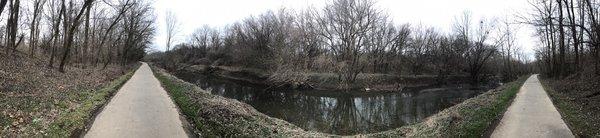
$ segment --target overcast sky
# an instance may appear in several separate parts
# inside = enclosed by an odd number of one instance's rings
[[[269,10],[277,11],[283,7],[287,9],[293,9],[298,11],[310,6],[321,8],[330,0],[155,0],[154,7],[156,12],[158,25],[158,30],[153,47],[156,49],[165,50],[165,37],[164,16],[167,11],[172,11],[177,17],[181,25],[181,30],[175,44],[186,40],[188,35],[192,33],[195,29],[207,25],[213,27],[221,27],[241,20],[252,15],[258,15]],[[464,11],[470,11],[475,22],[482,18],[490,19],[493,18],[511,18],[516,14],[520,14],[528,12],[530,6],[526,0],[376,0],[377,6],[387,12],[396,24],[401,24],[408,23],[414,26],[421,25],[434,27],[446,33],[450,31],[451,25],[456,16],[462,15]],[[517,44],[533,59],[533,50],[536,38],[531,35],[533,35],[532,26],[520,25],[517,36]]]

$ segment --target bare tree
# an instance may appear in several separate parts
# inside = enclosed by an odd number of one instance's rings
[[[297,19],[295,23],[295,27],[297,30],[298,36],[301,39],[297,41],[301,48],[300,53],[300,58],[306,59],[299,61],[305,63],[301,63],[304,69],[309,69],[313,68],[314,64],[313,62],[318,56],[324,52],[323,47],[323,42],[321,38],[320,40],[319,33],[320,30],[318,30],[316,20],[315,22],[316,17],[314,9],[308,9],[308,10],[300,14]]]
[[[575,57],[575,60],[574,65],[576,71],[579,65],[579,50],[580,40],[578,39],[578,35],[576,23],[575,9],[573,0],[564,0],[565,5],[567,12],[567,16],[569,20],[569,25],[568,25],[570,30],[572,41],[573,39],[573,45]]]
[[[171,11],[167,11],[165,15],[165,21],[167,37],[166,40],[166,51],[169,51],[174,40],[173,40],[176,36],[179,31],[179,24],[176,15]]]
[[[18,45],[17,38],[19,22],[20,4],[20,0],[11,0],[9,5],[10,11],[9,17],[8,18],[6,28],[7,26],[7,38],[6,42],[7,46],[6,50],[8,54],[9,52],[7,51],[12,50],[11,54],[12,53],[15,52]]]
[[[144,51],[154,35],[154,19],[152,8],[143,0],[124,0],[110,1],[80,0],[32,0],[22,4],[20,0],[0,0],[0,14],[6,4],[8,6],[6,24],[0,34],[7,53],[15,53],[17,47],[23,42],[28,42],[28,48],[27,53],[32,57],[48,57],[48,68],[54,68],[55,64],[59,62],[59,71],[64,72],[65,66],[72,65],[84,68],[95,59],[97,63],[102,61],[106,64],[115,63],[125,64],[138,60],[144,55]],[[23,20],[27,20],[28,32],[23,31]],[[27,40],[23,41],[24,35],[28,35]],[[113,59],[119,59],[120,62],[113,62]]]
[[[502,37],[501,39],[505,39],[503,40],[498,40],[502,42],[500,49],[503,54],[504,54],[503,58],[504,58],[503,72],[502,72],[505,78],[506,79],[511,80],[516,78],[513,77],[517,77],[515,72],[515,68],[513,65],[513,59],[516,54],[512,54],[517,52],[516,47],[517,49],[516,44],[515,29],[513,24],[507,19],[506,19],[502,22],[504,26],[500,27],[498,28],[500,28],[499,32],[501,33]]]
[[[33,5],[32,17],[30,25],[30,35],[29,42],[30,52],[30,56],[34,56],[37,47],[37,43],[40,32],[39,28],[40,24],[40,15],[43,10],[43,5],[45,4],[46,0],[34,0]]]
[[[117,24],[123,20],[123,18],[127,12],[133,8],[138,2],[134,2],[134,0],[125,0],[127,1],[123,1],[117,6],[116,6],[118,10],[116,14],[112,19],[106,28],[101,31],[101,35],[99,35],[99,43],[98,45],[99,47],[96,55],[99,57],[100,53],[103,49],[104,48],[106,52],[105,56],[105,60],[103,68],[107,68],[106,67],[112,60],[113,55],[111,55],[111,53],[110,46],[106,46],[106,43],[108,43],[110,37],[114,37],[111,35],[115,35],[115,31],[117,27]],[[97,64],[99,59],[97,59],[96,62]],[[121,37],[121,35],[118,36]]]
[[[535,9],[535,13],[533,13],[526,23],[530,24],[535,26],[543,43],[547,46],[538,52],[539,60],[543,61],[544,65],[542,69],[548,76],[562,78],[580,69],[580,62],[586,61],[591,59],[581,59],[587,54],[593,57],[592,61],[597,61],[600,57],[598,53],[598,37],[600,35],[597,18],[597,10],[598,6],[596,1],[586,0],[538,0],[530,2]],[[600,62],[594,62],[596,72],[600,75]],[[566,13],[567,20],[565,21],[565,14]],[[586,44],[589,48],[585,49]]]
[[[124,65],[131,62],[139,60],[145,56],[145,50],[150,43],[151,43],[151,39],[154,34],[155,30],[154,25],[155,18],[151,15],[153,11],[151,7],[148,3],[139,2],[134,4],[132,9],[127,12],[125,17],[123,21],[123,34],[125,34],[121,52],[121,64]]]
[[[48,16],[49,20],[51,20],[52,24],[52,31],[53,29],[51,36],[52,43],[50,46],[50,55],[48,67],[53,68],[54,61],[57,50],[56,45],[58,45],[60,41],[59,35],[60,31],[60,25],[63,20],[63,16],[66,9],[65,2],[65,0],[60,1],[62,2],[55,1],[51,1],[49,7],[50,5],[51,12]],[[54,8],[56,7],[61,7],[59,8]]]
[[[59,66],[59,70],[60,72],[64,72],[64,67],[69,57],[71,48],[73,44],[74,33],[75,33],[78,27],[81,22],[81,18],[84,13],[88,8],[87,7],[93,5],[91,4],[95,1],[93,0],[85,0],[83,4],[79,11],[76,15],[74,19],[69,23],[69,27],[64,27],[66,28],[65,33],[65,41],[63,47],[63,55]]]
[[[600,8],[597,4],[599,3],[593,3],[589,0],[585,0],[584,4],[585,3],[589,20],[589,26],[590,26],[587,32],[589,37],[590,45],[590,46],[593,50],[592,52],[596,61],[595,64],[595,68],[597,76],[598,75],[600,75],[600,27],[598,13],[598,9]],[[586,28],[581,27],[584,29]]]
[[[380,10],[376,9],[374,1],[368,0],[336,0],[326,6],[322,13],[323,14],[318,21],[319,27],[322,32],[319,34],[326,39],[326,44],[334,55],[335,55],[340,68],[337,72],[341,80],[350,83],[354,82],[356,80],[356,76],[363,71],[364,66],[360,61],[360,59],[363,54],[362,50],[366,47],[368,34],[371,31],[379,24],[375,22],[379,22],[383,19],[387,18]]]
[[[566,72],[565,59],[566,50],[564,25],[563,5],[563,4],[562,0],[557,0],[559,13],[558,20],[559,40],[559,50],[558,68],[558,73],[560,77],[561,77],[565,76]]]
[[[397,73],[394,75],[417,74],[437,74],[442,81],[450,75],[459,75],[470,74],[474,83],[478,82],[484,74],[498,73],[501,65],[489,62],[504,63],[515,68],[525,66],[524,62],[518,61],[520,54],[513,53],[514,42],[506,47],[506,54],[499,54],[497,46],[507,39],[499,38],[494,41],[494,22],[485,21],[472,23],[470,16],[463,16],[455,25],[455,34],[447,35],[430,27],[414,28],[406,24],[398,26],[392,22],[385,13],[377,8],[375,2],[370,0],[335,0],[327,4],[323,10],[310,8],[298,14],[282,10],[276,12],[270,11],[260,15],[248,17],[233,24],[222,30],[206,27],[200,29],[193,33],[188,41],[172,47],[172,39],[167,41],[168,51],[164,55],[168,60],[161,59],[165,67],[172,69],[179,69],[177,64],[185,65],[196,64],[234,66],[238,67],[259,69],[270,73],[268,81],[294,83],[306,78],[307,72],[335,73],[343,86],[347,88],[356,81],[360,73]],[[490,70],[489,66],[495,66]]]
[[[498,44],[497,42],[488,42],[491,34],[492,29],[494,26],[494,22],[488,22],[482,19],[479,23],[479,27],[472,34],[471,23],[471,18],[470,13],[466,12],[454,23],[454,30],[457,34],[458,38],[458,46],[464,48],[464,55],[467,60],[468,71],[471,77],[472,84],[478,84],[480,80],[480,75],[485,65],[490,58],[497,50],[496,48]]]

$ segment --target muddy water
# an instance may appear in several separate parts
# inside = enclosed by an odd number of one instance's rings
[[[460,88],[420,88],[398,92],[351,92],[329,91],[292,91],[268,90],[264,87],[250,85],[212,77],[200,76],[191,76],[187,74],[178,77],[195,84],[212,93],[226,97],[236,99],[251,105],[259,111],[273,117],[280,118],[307,130],[344,135],[375,132],[387,130],[418,122],[427,117],[464,100],[480,94],[484,90],[472,90]]]

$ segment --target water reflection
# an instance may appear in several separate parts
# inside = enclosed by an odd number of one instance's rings
[[[396,128],[404,125],[418,122],[423,119],[465,99],[478,95],[481,91],[461,89],[448,89],[432,91],[427,91],[415,90],[407,92],[383,93],[353,93],[329,91],[271,91],[259,86],[246,85],[239,83],[202,76],[191,76],[187,74],[179,76],[183,79],[196,84],[202,88],[218,95],[239,100],[251,105],[259,111],[271,116],[285,120],[307,130],[311,130],[329,133],[345,135],[375,132]]]

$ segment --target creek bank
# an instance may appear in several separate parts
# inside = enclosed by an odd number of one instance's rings
[[[248,104],[235,100],[212,94],[204,90],[193,84],[184,81],[176,77],[171,75],[164,70],[153,66],[156,76],[175,101],[185,115],[194,125],[201,136],[220,136],[275,137],[289,136],[304,137],[337,137],[339,136],[324,133],[304,130],[286,121],[276,118],[270,117],[258,111]],[[431,137],[454,136],[482,136],[498,117],[506,108],[524,81],[523,78],[488,91],[474,98],[469,99],[461,103],[445,109],[438,113],[426,118],[422,122],[376,133],[353,135],[350,137]]]
[[[295,79],[295,81],[286,82],[276,81],[272,79],[273,74],[256,69],[238,68],[223,66],[191,65],[172,72],[179,76],[187,76],[199,74],[218,77],[249,84],[265,86],[271,89],[285,89],[306,90],[310,89],[321,90],[359,90],[367,92],[395,92],[407,89],[419,89],[425,87],[466,87],[477,88],[481,87],[473,87],[468,84],[470,77],[466,75],[451,75],[441,78],[434,75],[411,75],[401,76],[389,74],[369,74],[363,73],[358,75],[356,81],[347,88],[342,88],[343,84],[335,73],[302,73],[304,79]],[[482,87],[493,88],[498,86],[498,83],[492,79],[486,79],[485,83],[482,84]]]
[[[465,100],[476,96],[487,90],[475,90],[467,88],[452,88],[424,87],[421,89],[406,89],[401,92],[391,92],[371,91],[367,92],[355,90],[338,91],[334,90],[268,90],[264,87],[231,81],[226,79],[196,74],[196,76],[175,76],[185,81],[190,82],[212,94],[238,100],[242,102],[250,105],[260,112],[269,116],[282,119],[306,130],[310,130],[315,131],[340,135],[347,135],[371,133],[384,131],[419,122],[426,117],[434,114],[444,109],[452,106]]]
[[[221,136],[228,137],[289,137],[293,136],[308,137],[325,137],[333,135],[316,132],[306,131],[292,124],[280,119],[270,117],[258,111],[251,106],[234,99],[231,99],[212,94],[200,88],[193,84],[184,81],[155,66],[151,66],[155,75],[165,89],[194,127],[196,132],[201,137]]]
[[[517,80],[488,91],[473,98],[468,99],[458,104],[443,110],[438,113],[426,118],[422,122],[405,126],[395,129],[376,133],[360,135],[360,136],[373,137],[393,137],[397,136],[410,137],[485,137],[489,131],[489,130],[494,129],[494,123],[501,118],[502,115],[511,103],[512,100],[516,95],[520,88],[528,77],[529,76],[522,76]]]

